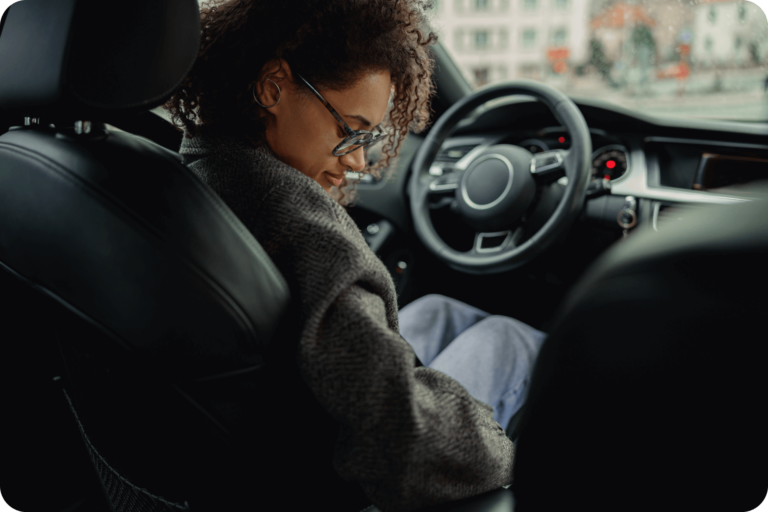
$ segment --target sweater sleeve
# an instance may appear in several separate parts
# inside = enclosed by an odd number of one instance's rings
[[[366,288],[365,283],[355,283],[343,291],[326,311],[318,330],[303,339],[298,354],[302,375],[320,403],[341,426],[334,454],[334,467],[345,480],[358,482],[371,501],[382,511],[409,511],[482,493],[511,484],[514,445],[493,417],[493,408],[475,399],[456,381],[442,372],[425,367],[415,368],[412,350],[398,333],[387,327],[384,299]]]

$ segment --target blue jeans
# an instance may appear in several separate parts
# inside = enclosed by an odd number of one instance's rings
[[[417,356],[425,366],[443,372],[457,381],[475,398],[493,407],[495,420],[506,429],[512,417],[524,403],[531,371],[540,348],[547,334],[509,317],[491,315],[454,299],[435,294],[422,297],[402,308],[399,312],[400,334],[413,348]]]

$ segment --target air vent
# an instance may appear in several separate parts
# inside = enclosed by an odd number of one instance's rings
[[[695,205],[679,204],[675,204],[656,202],[654,205],[653,219],[652,219],[654,231],[661,232],[667,226],[684,220],[691,217],[695,209]]]
[[[435,160],[436,162],[453,163],[457,162],[477,146],[478,144],[455,146],[447,148],[441,149]]]

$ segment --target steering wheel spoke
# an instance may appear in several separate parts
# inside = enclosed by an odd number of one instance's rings
[[[503,251],[510,251],[517,248],[524,235],[524,228],[522,225],[514,229],[499,232],[489,233],[476,232],[474,245],[470,253],[473,255],[481,255],[499,253]]]
[[[554,182],[565,176],[565,162],[569,154],[569,151],[557,149],[536,154],[531,162],[531,173],[537,183],[546,185]]]
[[[437,195],[449,193],[453,193],[459,188],[463,174],[463,171],[454,171],[434,179],[429,182],[428,191],[429,195]]]

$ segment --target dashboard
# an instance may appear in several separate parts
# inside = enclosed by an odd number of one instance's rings
[[[725,121],[652,117],[593,99],[572,98],[584,116],[591,134],[593,152],[591,169],[592,181],[581,219],[595,221],[620,236],[628,224],[621,224],[621,212],[631,203],[636,211],[632,229],[647,224],[658,232],[666,222],[673,222],[703,204],[730,204],[762,198],[752,185],[768,178],[768,125]],[[570,149],[570,136],[545,105],[530,97],[514,96],[487,103],[463,120],[441,148],[429,172],[435,176],[446,176],[467,166],[476,154],[490,145],[511,144],[522,147],[534,154],[555,149]],[[411,135],[404,143],[398,168],[384,180],[375,180],[371,175],[363,175],[358,185],[360,207],[377,213],[405,231],[411,231],[407,184],[411,161],[424,136]],[[564,188],[567,184],[567,176],[557,182]],[[601,181],[608,183],[602,193]]]

